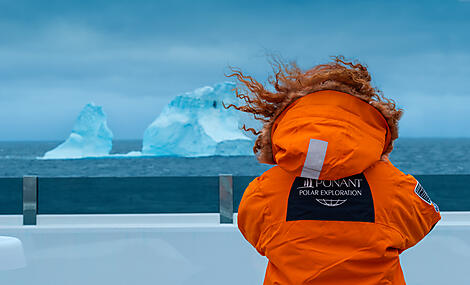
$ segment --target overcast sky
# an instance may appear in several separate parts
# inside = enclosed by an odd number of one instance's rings
[[[264,81],[270,70],[266,57],[266,52],[278,54],[289,60],[296,60],[304,69],[328,61],[330,56],[341,54],[368,64],[375,84],[384,91],[385,95],[396,99],[405,112],[401,125],[401,137],[470,137],[470,1],[188,1],[42,1],[0,0],[0,140],[59,140],[67,137],[79,112],[85,104],[92,101],[102,106],[108,117],[108,124],[117,139],[141,139],[145,129],[158,115],[164,106],[177,94],[226,80],[224,76],[230,65],[239,67]]]

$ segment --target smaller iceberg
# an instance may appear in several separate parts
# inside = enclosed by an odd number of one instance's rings
[[[78,158],[102,156],[110,155],[109,154],[112,148],[112,143],[113,135],[107,124],[107,119],[106,115],[103,111],[101,106],[98,106],[93,103],[88,103],[81,111],[77,118],[71,133],[67,140],[55,148],[45,153],[42,159],[61,159]]]

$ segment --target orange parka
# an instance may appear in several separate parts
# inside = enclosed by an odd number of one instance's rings
[[[349,284],[373,285],[380,284],[405,284],[399,260],[399,254],[419,242],[440,219],[439,208],[431,200],[417,180],[412,175],[406,175],[396,168],[387,160],[379,160],[390,142],[389,126],[381,113],[368,103],[346,93],[326,90],[307,95],[297,100],[284,110],[274,123],[271,134],[273,155],[276,165],[251,182],[245,191],[238,210],[238,227],[246,239],[261,254],[269,259],[264,284],[332,284],[336,285]]]

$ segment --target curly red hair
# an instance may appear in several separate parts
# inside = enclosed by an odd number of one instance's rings
[[[267,79],[272,88],[273,92],[256,80],[252,76],[246,75],[239,69],[231,67],[232,73],[225,76],[235,78],[238,82],[235,93],[238,98],[244,101],[244,105],[238,106],[231,104],[223,107],[228,108],[232,107],[240,111],[252,114],[254,118],[263,122],[263,128],[259,131],[243,126],[243,130],[251,132],[257,136],[253,150],[259,161],[265,163],[274,164],[271,142],[271,131],[274,121],[284,109],[297,99],[311,93],[322,90],[334,90],[343,92],[353,95],[370,104],[382,113],[389,126],[391,135],[391,142],[382,155],[387,156],[393,150],[393,141],[398,138],[398,122],[404,110],[397,108],[394,100],[384,97],[379,89],[371,85],[371,76],[367,69],[367,66],[357,62],[348,61],[342,56],[334,56],[332,62],[319,65],[305,71],[299,68],[295,62],[285,63],[277,58],[273,58],[271,64],[274,74]]]

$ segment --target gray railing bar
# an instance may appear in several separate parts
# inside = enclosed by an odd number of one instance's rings
[[[231,174],[219,174],[219,203],[220,223],[233,223],[233,180]]]
[[[37,204],[38,182],[38,176],[23,176],[23,225],[37,225]]]

